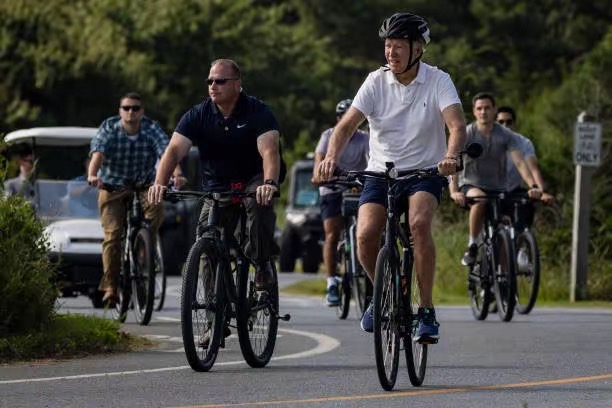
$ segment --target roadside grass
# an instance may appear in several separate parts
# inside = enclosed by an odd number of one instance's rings
[[[155,343],[145,338],[120,331],[120,326],[118,322],[100,317],[71,314],[55,314],[45,330],[19,335],[0,337],[0,362],[4,363],[51,358],[56,359],[64,359],[82,357],[93,354],[121,352],[132,351],[152,347]]]

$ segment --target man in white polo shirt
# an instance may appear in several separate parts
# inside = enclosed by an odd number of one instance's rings
[[[364,120],[368,120],[370,131],[370,156],[367,170],[382,171],[386,170],[385,162],[393,162],[398,170],[405,170],[438,167],[441,176],[456,173],[457,158],[465,139],[465,122],[460,100],[453,82],[448,74],[421,61],[425,45],[429,44],[430,34],[428,25],[422,17],[408,13],[396,13],[384,21],[379,30],[379,37],[385,41],[385,57],[388,65],[370,73],[358,91],[350,108],[334,129],[325,159],[320,164],[318,169],[323,179],[331,179],[339,156],[346,142]],[[419,282],[420,294],[419,323],[415,340],[424,343],[436,343],[440,335],[432,300],[435,266],[435,249],[431,229],[433,217],[446,181],[442,176],[408,181],[403,189],[409,208],[409,225],[414,241],[415,266]],[[386,213],[386,184],[376,179],[367,178],[360,200],[357,235],[359,260],[373,281],[380,237],[384,229]],[[362,330],[373,332],[373,307],[371,303],[361,319]],[[445,125],[450,133],[447,146]]]

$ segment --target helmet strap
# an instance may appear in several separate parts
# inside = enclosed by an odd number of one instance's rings
[[[423,53],[423,52],[417,57],[416,57],[414,61],[410,62],[412,60],[413,52],[413,42],[415,41],[411,41],[409,42],[410,46],[409,62],[407,65],[406,69],[399,74],[402,74],[406,72],[411,69],[414,65],[418,63],[422,57]]]

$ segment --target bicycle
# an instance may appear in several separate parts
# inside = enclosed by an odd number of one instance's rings
[[[356,234],[358,205],[360,194],[352,191],[357,188],[361,188],[361,183],[337,178],[320,184],[333,189],[345,187],[349,189],[342,192],[342,204],[343,230],[341,238],[338,243],[336,251],[336,259],[338,267],[338,272],[336,276],[340,301],[336,308],[337,317],[342,320],[349,315],[351,298],[355,297],[359,316],[363,314],[372,295],[373,287],[358,259],[356,251],[357,247]]]
[[[528,314],[533,308],[536,302],[539,290],[540,274],[540,254],[535,234],[528,224],[520,216],[520,207],[535,202],[525,192],[511,194],[506,198],[512,205],[512,214],[511,221],[514,231],[514,242],[516,254],[516,311],[521,314]]]
[[[119,291],[119,300],[112,310],[113,318],[123,323],[126,319],[128,309],[132,306],[137,322],[141,325],[147,325],[150,321],[154,307],[155,279],[155,257],[150,221],[145,219],[139,194],[148,190],[148,186],[137,185],[121,186],[103,184],[100,188],[110,192],[129,192],[131,196],[126,212],[125,225],[122,235],[122,243],[123,247],[118,287]]]
[[[350,179],[362,179],[366,177],[374,177],[384,180],[387,184],[387,210],[384,243],[377,256],[373,298],[374,306],[374,338],[377,372],[380,384],[386,390],[392,390],[396,381],[399,362],[400,341],[403,341],[409,377],[412,384],[418,386],[422,384],[426,370],[428,344],[413,341],[418,323],[418,310],[420,298],[416,274],[413,273],[414,251],[413,241],[407,222],[407,208],[400,212],[396,211],[396,200],[399,194],[399,188],[404,182],[413,178],[438,177],[437,169],[429,169],[398,171],[392,163],[386,163],[387,168],[386,172],[358,171],[340,171],[339,173]]]
[[[482,242],[479,246],[475,261],[472,265],[468,265],[468,287],[471,307],[474,317],[478,320],[484,320],[488,316],[490,303],[495,299],[498,314],[501,320],[507,322],[512,319],[516,303],[516,253],[514,247],[514,231],[511,224],[503,221],[501,204],[507,194],[503,192],[488,192],[482,196],[466,197],[466,203],[471,204],[486,201],[486,207],[484,223],[482,233]]]
[[[243,206],[243,199],[255,197],[255,192],[243,192],[240,186],[236,188],[218,192],[184,191],[166,192],[164,199],[171,201],[190,199],[208,200],[211,204],[208,220],[199,225],[196,239],[189,252],[184,270],[181,304],[181,326],[185,353],[190,366],[196,371],[207,372],[213,367],[220,348],[225,348],[224,326],[235,318],[241,352],[247,363],[252,367],[264,367],[271,359],[275,345],[279,319],[289,321],[290,315],[278,315],[279,301],[276,267],[271,261],[275,284],[265,290],[256,290],[255,283],[256,262],[246,255],[243,249],[246,238],[246,211],[242,208],[238,223],[237,238],[231,230],[226,233],[220,224],[221,203],[230,200],[236,205]]]

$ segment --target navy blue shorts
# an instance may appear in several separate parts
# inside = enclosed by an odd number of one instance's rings
[[[325,219],[336,217],[341,215],[342,197],[342,192],[333,193],[322,195],[320,198],[320,207],[322,220],[327,220]]]
[[[400,210],[404,210],[406,205],[406,199],[415,193],[420,191],[424,191],[433,195],[439,204],[441,199],[441,195],[446,183],[446,178],[438,176],[432,176],[434,177],[414,178],[404,181],[399,189],[400,193],[397,204]],[[367,177],[365,181],[363,190],[360,199],[359,205],[367,203],[375,203],[383,205],[386,209],[387,194],[386,181],[377,178]]]

